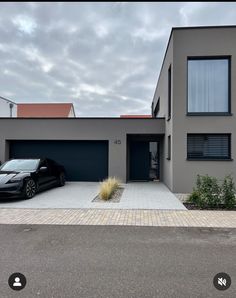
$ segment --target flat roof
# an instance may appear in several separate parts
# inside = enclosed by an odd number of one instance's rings
[[[236,25],[214,25],[210,26],[189,26],[183,27],[185,26],[176,27],[172,27],[172,31],[174,30],[178,30],[193,29],[210,29],[225,28],[236,28]]]
[[[119,117],[70,117],[72,118],[64,117],[0,117],[0,120],[41,120],[56,120],[56,119],[68,121],[83,120],[117,120],[121,121],[130,120],[136,121],[135,120],[149,121],[156,120],[161,120],[165,119],[165,117],[149,118],[140,118],[128,117],[130,118],[124,117],[125,118]]]

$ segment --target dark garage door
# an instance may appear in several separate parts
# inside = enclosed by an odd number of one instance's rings
[[[100,181],[108,176],[108,141],[10,141],[10,158],[30,158],[47,157],[52,159],[63,165],[66,170],[67,180],[72,181]]]

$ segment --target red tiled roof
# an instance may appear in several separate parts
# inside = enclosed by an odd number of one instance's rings
[[[120,118],[152,118],[152,116],[150,115],[120,115]]]
[[[72,107],[73,109],[73,104],[71,103],[40,103],[36,104],[31,103],[27,104],[18,104],[17,107],[17,117],[30,118],[30,117],[41,118],[39,117],[46,118],[52,118],[63,117],[67,118],[68,117],[71,110]]]

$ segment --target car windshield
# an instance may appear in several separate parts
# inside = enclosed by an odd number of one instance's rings
[[[37,167],[39,163],[39,159],[13,159],[15,160],[11,160],[3,164],[0,168],[1,171],[31,171],[36,170]]]

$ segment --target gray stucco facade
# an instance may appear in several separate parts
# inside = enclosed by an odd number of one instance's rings
[[[0,160],[3,161],[8,160],[9,156],[9,141],[18,140],[79,140],[83,141],[90,140],[105,140],[109,141],[108,155],[108,172],[109,176],[114,176],[119,177],[123,182],[127,181],[127,136],[140,134],[145,135],[150,135],[163,136],[165,132],[165,119],[133,119],[111,118],[73,118],[69,119],[65,118],[61,119],[38,119],[34,118],[30,119],[20,119],[18,118],[12,119],[0,118],[0,125],[1,130],[0,137]]]
[[[195,182],[197,174],[216,176],[221,179],[226,175],[231,174],[236,181],[236,164],[235,160],[236,152],[236,134],[235,130],[236,126],[236,55],[236,26],[219,27],[173,28],[170,38],[162,68],[153,101],[154,108],[160,97],[160,109],[157,117],[166,117],[166,122],[165,145],[167,144],[167,136],[171,134],[171,160],[164,159],[165,165],[165,173],[163,179],[170,189],[175,192],[190,192]],[[188,100],[187,91],[187,62],[189,57],[225,57],[230,57],[231,62],[230,77],[230,98],[231,110],[228,115],[209,115],[193,116],[187,114],[187,104]],[[191,133],[202,134],[202,133],[213,134],[231,134],[231,159],[227,160],[197,160],[195,161],[187,160],[187,134]],[[167,84],[168,72],[170,65],[172,69],[172,80],[171,101],[172,111],[171,119],[167,121],[168,101],[167,94],[168,88]]]

